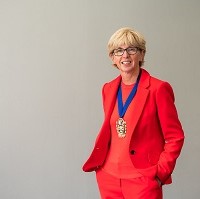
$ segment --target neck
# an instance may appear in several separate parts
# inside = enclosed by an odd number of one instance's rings
[[[122,78],[122,82],[127,85],[130,85],[135,83],[139,74],[140,69],[132,73],[130,73],[122,72],[121,74]]]

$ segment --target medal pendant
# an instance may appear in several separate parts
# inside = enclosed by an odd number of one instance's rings
[[[116,128],[118,135],[119,138],[125,138],[126,134],[126,131],[127,129],[125,120],[123,118],[119,118],[116,122]]]

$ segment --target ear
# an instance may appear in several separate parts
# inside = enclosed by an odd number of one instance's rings
[[[141,61],[143,61],[144,60],[145,52],[143,49],[140,53],[141,53]]]
[[[110,53],[109,56],[111,59],[112,61],[114,58],[114,57],[113,53]]]
[[[111,52],[111,54],[109,54],[110,59],[112,60],[113,64],[115,63],[114,60],[114,56]]]
[[[143,51],[141,52],[144,57],[146,52],[145,50],[141,50]]]

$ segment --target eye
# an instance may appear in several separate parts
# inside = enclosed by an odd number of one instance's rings
[[[129,48],[126,50],[130,53],[134,53],[137,52],[137,48],[133,47]]]
[[[117,49],[116,48],[115,53],[123,53],[124,50],[122,49]]]
[[[124,51],[124,49],[118,48],[120,49],[115,49],[114,51],[114,55],[119,56],[123,55]]]

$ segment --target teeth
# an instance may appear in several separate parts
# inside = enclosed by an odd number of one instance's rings
[[[123,61],[122,64],[128,64],[132,62],[129,61]]]

